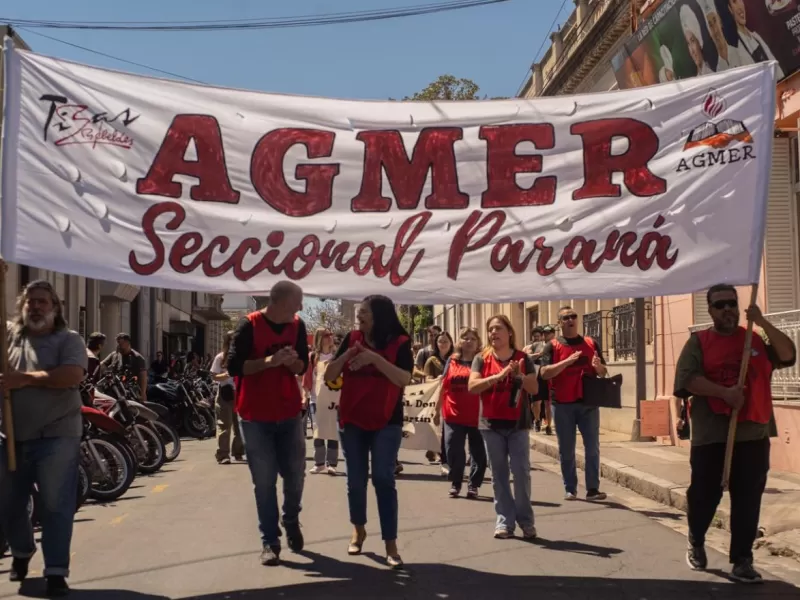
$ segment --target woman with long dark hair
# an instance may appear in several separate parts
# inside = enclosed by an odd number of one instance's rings
[[[436,336],[433,353],[424,364],[423,370],[427,381],[435,380],[441,377],[445,369],[445,365],[450,357],[454,353],[455,345],[453,339],[448,332],[443,331]],[[441,438],[440,454],[438,458],[441,466],[442,476],[449,476],[449,466],[446,449],[444,428],[440,430]],[[433,459],[437,458],[434,452]]]
[[[411,380],[414,365],[412,359],[409,335],[399,321],[395,305],[387,296],[373,295],[364,299],[357,312],[358,329],[347,334],[325,372],[325,379],[332,382],[342,375],[342,385],[339,408],[341,434],[347,471],[347,482],[350,517],[354,530],[348,549],[350,555],[360,554],[366,537],[367,507],[367,488],[371,462],[372,480],[376,495],[382,536],[385,546],[388,566],[401,569],[403,562],[397,550],[398,504],[395,477],[396,461],[402,438],[403,408],[403,389]]]
[[[529,431],[531,427],[531,414],[527,394],[535,395],[538,390],[536,370],[532,360],[517,347],[515,332],[509,319],[501,314],[488,319],[487,326],[489,346],[474,358],[468,384],[469,391],[481,395],[481,433],[485,442],[491,468],[496,512],[497,516],[494,537],[504,539],[512,537],[517,524],[521,527],[524,539],[534,539],[536,535],[531,499],[531,484],[529,446]],[[514,475],[514,492],[512,496],[510,476]]]
[[[235,399],[234,379],[228,374],[228,355],[234,331],[228,331],[224,338],[222,351],[213,359],[210,371],[218,386],[215,409],[217,425],[217,442],[216,459],[219,464],[231,464],[231,452],[237,461],[243,460],[245,451],[238,418],[234,411]],[[230,437],[233,430],[233,439],[232,448]]]

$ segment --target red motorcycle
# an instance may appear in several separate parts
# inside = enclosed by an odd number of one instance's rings
[[[81,447],[81,462],[89,476],[90,484],[86,494],[98,501],[105,502],[113,501],[123,495],[129,488],[133,481],[136,471],[135,454],[128,443],[124,426],[97,408],[84,405],[81,409],[84,425],[84,431]]]

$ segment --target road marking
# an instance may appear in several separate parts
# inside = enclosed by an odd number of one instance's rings
[[[115,518],[110,521],[110,525],[112,526],[116,526],[122,523],[129,515],[126,513],[122,515]]]
[[[166,484],[162,484],[154,486],[151,493],[159,493],[164,491],[170,485]]]

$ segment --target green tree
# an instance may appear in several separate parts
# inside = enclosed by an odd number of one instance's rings
[[[445,74],[440,76],[437,80],[431,83],[422,90],[409,97],[405,97],[404,100],[421,101],[450,100],[479,100],[478,92],[480,88],[474,81],[464,78],[457,78],[453,75]]]

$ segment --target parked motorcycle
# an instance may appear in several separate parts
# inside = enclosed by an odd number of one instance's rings
[[[148,400],[158,404],[165,408],[168,414],[168,422],[191,437],[202,439],[214,436],[216,423],[210,403],[204,399],[199,398],[199,393],[187,377],[173,380],[164,380],[148,386]]]

